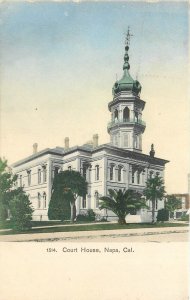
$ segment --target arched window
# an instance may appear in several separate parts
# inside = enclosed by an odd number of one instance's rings
[[[71,169],[71,166],[68,166],[68,170],[71,171],[72,167]]]
[[[113,180],[114,178],[114,164],[111,164],[110,167],[110,180]]]
[[[95,180],[99,180],[99,165],[96,165],[95,168]]]
[[[41,182],[41,178],[42,170],[40,169],[38,169],[38,184],[42,183]]]
[[[128,107],[125,107],[124,111],[123,109],[123,120],[124,122],[129,121],[130,117],[130,111]]]
[[[150,171],[149,174],[149,178],[153,178],[153,171]]]
[[[95,207],[98,208],[99,206],[99,195],[98,191],[95,191],[95,196],[94,194],[95,202]]]
[[[119,110],[115,109],[114,114],[114,120],[118,120],[118,111]]]
[[[47,206],[46,193],[44,191],[43,196],[43,207],[46,208]]]
[[[123,167],[121,166],[119,166],[118,169],[118,180],[119,182],[122,181],[122,171]]]
[[[38,206],[39,210],[41,206],[41,196],[39,192],[38,194]]]

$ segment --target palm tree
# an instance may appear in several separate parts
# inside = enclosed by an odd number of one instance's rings
[[[155,221],[155,209],[156,201],[161,200],[163,199],[165,195],[165,191],[164,182],[162,178],[158,176],[157,176],[153,178],[149,178],[146,183],[146,187],[144,191],[144,195],[148,201],[149,199],[152,203],[152,223],[156,222]]]
[[[121,224],[126,224],[126,220],[125,219],[128,214],[133,211],[138,209],[147,207],[145,203],[144,199],[142,199],[142,195],[132,190],[123,190],[119,189],[118,191],[116,190],[109,189],[109,194],[108,196],[104,196],[100,198],[101,202],[99,208],[102,209],[106,209],[110,210],[115,213],[118,217],[118,223]]]

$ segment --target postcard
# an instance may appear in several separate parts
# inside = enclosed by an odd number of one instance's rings
[[[188,2],[182,1],[1,1],[0,6],[1,41],[0,60],[1,119],[0,158],[0,251],[1,283],[0,292],[2,300],[20,300],[24,299],[57,300],[122,300],[185,300],[189,299],[189,278],[188,261],[190,183],[189,154],[188,50]]]

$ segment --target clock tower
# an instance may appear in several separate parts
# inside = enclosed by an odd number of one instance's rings
[[[111,121],[108,125],[108,132],[110,135],[110,141],[112,145],[121,148],[133,151],[140,152],[142,151],[142,135],[146,127],[145,123],[142,119],[142,114],[145,104],[145,103],[140,97],[141,87],[140,83],[132,78],[129,72],[130,67],[129,62],[129,57],[128,53],[129,49],[130,33],[128,28],[126,40],[124,60],[123,69],[123,75],[121,79],[116,81],[112,89],[113,99],[108,105],[109,110],[111,113]]]

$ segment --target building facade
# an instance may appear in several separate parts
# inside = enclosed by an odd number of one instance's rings
[[[187,193],[183,194],[174,194],[175,197],[181,201],[181,202],[178,208],[174,211],[173,215],[174,219],[176,219],[180,218],[188,213],[189,215],[190,201],[190,195]]]
[[[123,77],[115,82],[112,90],[113,98],[108,104],[108,108],[110,112],[110,121],[108,125],[107,130],[110,136],[110,143],[99,145],[97,134],[93,135],[92,141],[81,146],[69,147],[69,137],[65,138],[65,143],[64,147],[49,148],[39,152],[37,143],[33,145],[33,155],[13,164],[13,170],[18,176],[18,186],[23,186],[26,193],[30,196],[30,200],[34,209],[33,220],[48,220],[48,208],[51,197],[51,190],[54,177],[56,173],[64,170],[71,169],[79,172],[85,177],[88,184],[88,192],[85,198],[78,197],[76,205],[77,214],[83,213],[90,208],[94,210],[98,218],[105,217],[109,219],[116,218],[111,211],[99,211],[99,197],[108,194],[108,189],[132,189],[142,193],[148,178],[158,175],[164,178],[164,174],[165,164],[169,161],[155,157],[155,152],[152,144],[149,156],[142,153],[142,138],[146,125],[143,119],[143,110],[145,106],[145,102],[140,97],[141,87],[140,83],[132,78],[129,72],[130,67],[128,51],[130,46],[126,42],[123,69]],[[149,203],[149,209],[143,209],[137,212],[135,216],[128,216],[128,221],[135,222],[146,222],[151,221],[151,203]],[[156,211],[165,206],[161,200],[156,203]]]

